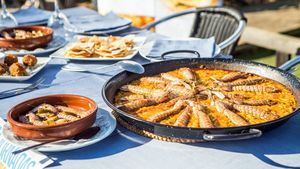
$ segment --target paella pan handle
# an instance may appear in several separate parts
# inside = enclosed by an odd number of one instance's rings
[[[226,134],[206,134],[208,133],[203,134],[203,139],[207,141],[225,141],[240,140],[253,138],[258,137],[262,135],[262,132],[260,130],[256,129],[249,129],[249,130],[241,132],[242,133]]]
[[[166,56],[170,54],[179,53],[191,53],[196,55],[198,59],[199,58],[201,57],[200,53],[194,50],[171,50],[173,51],[168,51],[163,53],[161,56],[162,60],[165,60]]]
[[[297,56],[289,61],[280,66],[279,68],[283,70],[287,71],[293,67],[298,64],[300,64],[300,55]]]

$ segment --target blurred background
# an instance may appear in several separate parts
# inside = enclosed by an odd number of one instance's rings
[[[229,6],[242,11],[248,20],[247,27],[239,41],[238,46],[233,53],[234,57],[242,59],[253,60],[275,66],[279,66],[283,62],[300,53],[300,0],[60,0],[60,8],[69,8],[79,6],[83,6],[97,11],[101,14],[105,14],[112,11],[123,17],[125,17],[133,21],[134,26],[141,27],[154,21],[159,18],[166,16],[173,13],[196,7],[219,6]],[[152,31],[174,38],[185,38],[189,36],[191,30],[194,17],[193,15],[187,15],[167,22],[156,27]],[[53,0],[35,0],[35,6],[47,10],[53,10]],[[12,0],[6,1],[8,6],[12,11],[19,8],[27,2],[26,0]],[[298,66],[295,74],[300,78],[300,66]],[[264,38],[257,38],[258,34]]]

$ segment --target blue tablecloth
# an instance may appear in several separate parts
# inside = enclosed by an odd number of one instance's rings
[[[106,139],[96,144],[81,149],[65,152],[45,154],[55,161],[49,168],[70,169],[91,168],[116,169],[123,168],[138,169],[142,168],[145,169],[162,168],[167,169],[180,169],[184,168],[195,169],[226,168],[230,169],[235,168],[251,169],[278,168],[300,168],[300,116],[297,115],[280,127],[262,135],[260,138],[238,141],[219,142],[188,144],[184,144],[164,142],[150,139],[140,136],[129,131],[120,126]],[[8,111],[11,107],[21,102],[31,98],[49,94],[68,93],[83,95],[95,100],[103,111],[110,111],[103,101],[101,94],[102,87],[105,81],[120,70],[107,70],[106,73],[83,73],[62,71],[61,66],[66,62],[61,60],[53,60],[39,74],[28,82],[22,83],[0,82],[0,91],[18,87],[24,87],[42,77],[46,77],[46,82],[50,87],[43,88],[29,93],[6,99],[0,100],[0,114],[3,119]],[[134,60],[144,63],[148,62],[137,55]],[[148,33],[150,39],[159,38],[159,35]],[[110,64],[110,62],[98,62],[96,66]]]

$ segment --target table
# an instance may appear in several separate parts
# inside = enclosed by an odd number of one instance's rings
[[[292,118],[284,125],[267,133],[264,133],[262,137],[248,140],[235,141],[187,144],[171,143],[154,140],[143,137],[131,132],[119,125],[115,131],[106,139],[93,145],[80,149],[66,152],[54,153],[45,153],[55,161],[49,168],[58,169],[62,168],[66,169],[89,168],[117,169],[121,168],[140,169],[138,168],[149,169],[155,168],[174,169],[188,168],[192,169],[207,168],[241,168],[245,169],[280,168],[300,168],[300,126],[298,122],[300,121],[300,114]],[[91,73],[69,72],[61,70],[61,66],[65,65],[65,61],[59,60],[52,60],[37,76],[25,83],[0,82],[0,91],[18,87],[24,87],[42,77],[46,78],[45,84],[50,86],[25,94],[6,99],[0,100],[0,117],[5,118],[8,111],[12,106],[30,98],[37,97],[43,95],[62,93],[69,93],[83,95],[89,97],[97,102],[101,111],[111,111],[105,104],[101,96],[102,87],[105,81],[120,70],[114,70],[108,69],[106,73],[102,72]],[[161,36],[147,32],[150,39],[162,37]],[[143,63],[148,62],[137,55],[134,60]],[[98,62],[98,65],[89,64],[96,66],[111,64],[111,62]]]

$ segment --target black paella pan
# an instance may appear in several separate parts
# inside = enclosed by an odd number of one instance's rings
[[[260,136],[264,132],[279,126],[285,122],[300,111],[300,82],[298,78],[286,71],[300,62],[300,56],[281,67],[281,69],[263,64],[248,61],[233,59],[208,59],[200,58],[170,60],[151,63],[144,65],[145,70],[145,74],[136,74],[125,71],[119,73],[106,82],[103,88],[102,93],[104,100],[109,107],[113,109],[122,120],[131,125],[159,136],[184,139],[212,141],[233,140],[246,139]],[[142,120],[119,109],[113,105],[115,95],[120,87],[134,80],[136,80],[144,76],[150,76],[169,71],[183,67],[195,68],[200,66],[198,65],[203,65],[207,68],[216,69],[221,69],[245,72],[254,74],[274,80],[284,85],[292,91],[296,98],[297,104],[296,110],[292,113],[276,120],[258,124],[238,127],[214,128],[195,128],[171,126]]]

